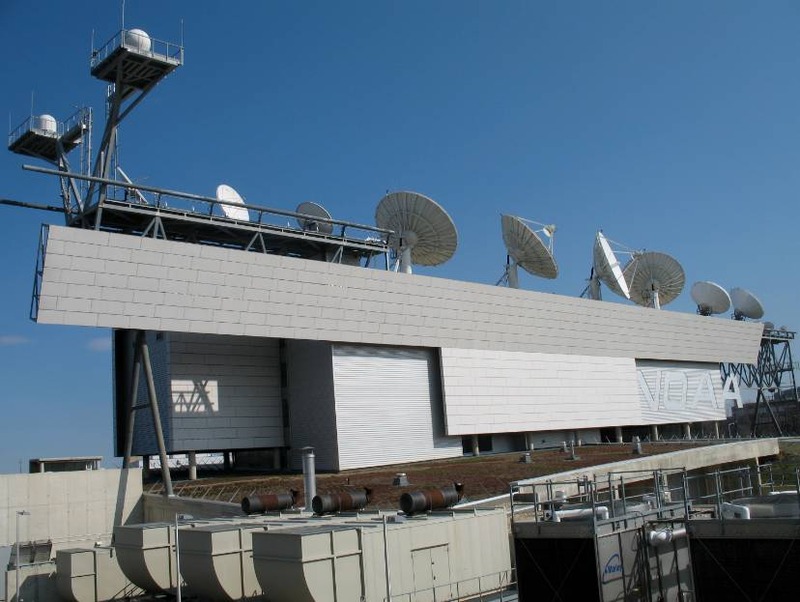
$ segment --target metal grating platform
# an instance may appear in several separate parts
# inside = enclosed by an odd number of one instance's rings
[[[139,49],[125,43],[127,30],[120,30],[105,46],[94,52],[91,61],[91,75],[108,83],[121,83],[125,88],[143,90],[150,87],[182,64],[184,47],[150,38],[151,50]]]

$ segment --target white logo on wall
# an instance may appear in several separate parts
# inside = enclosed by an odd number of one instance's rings
[[[647,370],[647,376],[644,369],[637,369],[637,373],[640,390],[650,410],[654,411],[665,410],[681,410],[698,408],[719,409],[724,407],[724,402],[717,398],[710,371],[689,371],[678,369],[654,368]]]

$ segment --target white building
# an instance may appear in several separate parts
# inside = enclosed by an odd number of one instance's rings
[[[131,377],[134,331],[147,331],[167,453],[258,450],[287,451],[314,445],[320,469],[340,470],[462,455],[462,437],[478,435],[495,450],[519,449],[574,437],[598,442],[602,429],[625,426],[655,426],[725,420],[725,393],[720,377],[719,362],[755,362],[763,328],[760,324],[671,312],[293,257],[85,229],[52,226],[47,237],[38,303],[38,322],[113,328],[118,453],[122,455]],[[157,445],[149,413],[137,412],[133,454],[157,454]],[[295,466],[300,456],[288,453],[288,461]]]

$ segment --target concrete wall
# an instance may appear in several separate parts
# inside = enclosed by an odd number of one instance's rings
[[[196,519],[205,519],[225,517],[242,517],[243,513],[239,499],[237,503],[178,497],[167,497],[162,495],[144,494],[142,498],[143,512],[143,518],[140,522],[173,522],[177,514],[189,515]]]
[[[50,226],[38,314],[39,322],[105,327],[438,348],[468,349],[592,356],[708,362],[754,362],[758,354],[762,327],[758,324],[528,291],[264,254],[65,227]]]
[[[105,470],[0,475],[0,556],[4,561],[0,567],[0,597],[10,591],[11,596],[2,599],[11,600],[15,591],[14,570],[7,574],[5,570],[9,552],[16,541],[16,526],[19,519],[19,541],[52,540],[52,558],[57,550],[78,547],[91,547],[98,541],[109,544],[114,525],[141,522],[144,517],[142,502],[142,477],[140,469],[103,469]],[[21,583],[23,599],[32,600],[55,599],[54,562],[21,567]],[[17,517],[17,511],[26,511],[31,514]]]
[[[141,505],[142,481],[140,469],[105,469],[93,471],[0,475],[0,545],[10,545],[15,542],[16,512],[23,510],[30,512],[29,516],[20,516],[20,536],[22,541],[52,539],[54,548],[73,547],[79,543],[93,544],[98,540],[108,540],[115,524],[141,521],[143,517]]]

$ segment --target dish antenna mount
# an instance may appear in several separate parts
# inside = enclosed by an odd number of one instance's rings
[[[432,266],[441,264],[452,258],[457,246],[457,232],[453,221],[444,209],[430,198],[414,192],[403,191],[386,194],[381,200],[376,209],[375,219],[378,227],[394,231],[389,238],[389,245],[397,255],[394,270],[408,273],[412,272],[412,265]]]
[[[506,284],[512,288],[519,288],[518,273],[518,267],[522,267],[527,272],[533,275],[551,279],[557,278],[558,272],[558,267],[553,256],[553,245],[556,226],[542,224],[511,215],[501,215],[502,236],[507,249],[507,260],[504,274],[496,284]],[[543,234],[547,240],[546,244],[538,234]],[[535,230],[531,225],[541,226]]]

